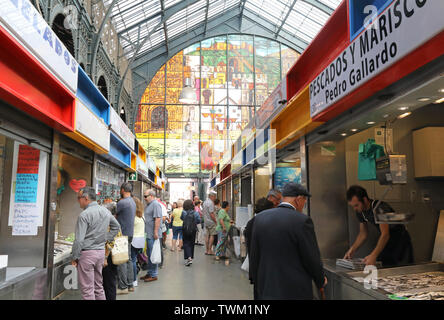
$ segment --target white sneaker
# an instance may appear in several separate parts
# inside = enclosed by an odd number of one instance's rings
[[[191,258],[189,258],[189,264],[191,265],[193,263],[193,259]]]
[[[136,287],[138,286],[138,282],[136,279],[133,283],[133,286]]]

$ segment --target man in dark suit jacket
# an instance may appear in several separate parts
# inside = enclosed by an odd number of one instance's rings
[[[307,197],[311,196],[303,186],[295,183],[289,183],[283,187],[283,202],[276,208],[264,211],[256,216],[252,236],[250,254],[250,271],[256,291],[257,299],[262,300],[313,299],[312,279],[319,289],[325,287],[327,280],[324,273],[312,220],[307,216],[301,213],[306,202]]]

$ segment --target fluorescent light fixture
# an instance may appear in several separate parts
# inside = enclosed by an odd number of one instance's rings
[[[347,133],[341,133],[341,136],[347,136]]]
[[[398,119],[402,119],[410,115],[411,115],[412,112],[407,112],[398,116]]]
[[[427,97],[424,97],[416,99],[421,102],[426,102],[431,100],[432,99]]]
[[[407,110],[410,108],[408,107],[399,107],[398,110],[403,111]]]
[[[439,90],[440,93],[444,93],[444,88],[442,89]]]
[[[357,132],[359,130],[357,129],[351,129],[352,132]]]
[[[371,121],[366,123],[369,125],[373,125],[377,122]]]
[[[435,101],[435,104],[439,104],[444,102],[444,98],[442,98],[440,99]]]

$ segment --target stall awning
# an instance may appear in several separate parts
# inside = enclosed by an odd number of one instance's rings
[[[322,122],[314,122],[310,116],[309,87],[306,87],[302,92],[290,101],[286,107],[271,123],[271,129],[275,129],[276,139],[276,147],[281,148],[307,134],[322,124]]]

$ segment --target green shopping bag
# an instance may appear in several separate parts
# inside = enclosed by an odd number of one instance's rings
[[[360,144],[359,147],[358,173],[358,180],[365,181],[376,180],[376,159],[385,156],[384,147],[380,145],[376,144],[374,139],[370,139],[364,144]]]

